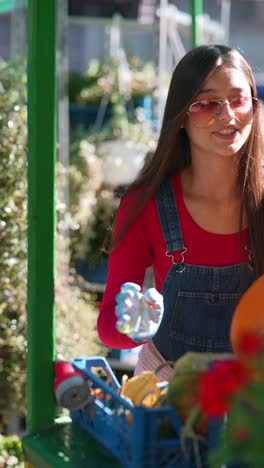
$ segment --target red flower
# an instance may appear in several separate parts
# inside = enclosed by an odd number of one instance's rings
[[[240,342],[240,349],[242,353],[252,356],[254,356],[262,350],[263,350],[264,346],[264,341],[263,337],[256,333],[246,333],[242,338]]]
[[[231,395],[239,390],[243,385],[247,384],[250,379],[251,375],[249,369],[244,366],[240,361],[236,360],[232,360],[228,361],[219,361],[214,364],[213,370],[214,378],[217,378],[222,391],[227,395]]]
[[[217,379],[214,379],[212,372],[205,372],[201,375],[199,388],[198,393],[198,401],[200,405],[202,412],[208,416],[221,417],[228,409],[228,404],[218,384]]]
[[[210,369],[201,374],[198,392],[198,402],[200,405],[201,409],[207,416],[220,417],[229,410],[230,403],[232,398],[240,389],[243,386],[249,381],[251,375],[248,369],[241,363],[235,360],[229,360],[225,361],[216,361]]]

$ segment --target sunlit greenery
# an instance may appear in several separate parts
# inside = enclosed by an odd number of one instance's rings
[[[26,352],[26,312],[27,290],[27,119],[26,96],[26,79],[25,64],[19,61],[13,61],[8,63],[0,62],[0,126],[1,130],[0,151],[0,312],[0,432],[5,432],[11,413],[19,416],[25,414]],[[56,281],[57,337],[57,347],[59,352],[69,359],[80,355],[99,354],[105,354],[104,347],[98,342],[96,330],[96,321],[98,313],[98,307],[94,297],[81,289],[74,270],[69,271],[65,254],[67,245],[67,239],[63,237],[61,230],[58,227],[58,251],[57,255],[58,265]],[[61,168],[57,167],[59,178]],[[67,167],[63,170],[67,177]],[[58,205],[58,215],[60,209]]]

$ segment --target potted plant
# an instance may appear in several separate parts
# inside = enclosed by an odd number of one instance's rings
[[[132,57],[129,63],[124,54],[120,56],[100,61],[96,60],[91,61],[86,72],[82,74],[71,73],[69,77],[70,122],[73,127],[80,126],[86,129],[94,125],[101,126],[110,120],[113,115],[113,107],[119,103],[124,105],[130,118],[133,119],[136,110],[139,106],[144,109],[145,119],[152,120],[152,97],[153,93],[156,88],[156,77],[155,68],[152,62],[148,62],[142,65],[137,57]]]
[[[71,244],[71,263],[77,267],[77,271],[90,282],[104,284],[106,279],[108,262],[108,255],[102,251],[105,239],[110,233],[116,211],[120,201],[120,196],[125,188],[136,176],[142,167],[146,156],[150,157],[156,143],[156,137],[151,127],[144,119],[140,120],[140,112],[138,116],[138,120],[134,122],[128,122],[126,115],[119,108],[115,108],[113,119],[98,131],[94,133],[90,132],[72,135],[73,140],[71,146],[69,175],[70,173],[70,207],[72,223],[70,228]]]

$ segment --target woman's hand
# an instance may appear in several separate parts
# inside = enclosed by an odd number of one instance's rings
[[[138,342],[148,341],[155,335],[160,325],[163,315],[164,310],[163,297],[155,288],[148,288],[143,295],[140,286],[131,282],[126,282],[121,287],[120,293],[116,297],[117,304],[115,310],[117,317],[116,327],[119,332],[125,334],[135,341]]]

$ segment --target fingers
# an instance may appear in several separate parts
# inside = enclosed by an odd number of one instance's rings
[[[116,303],[115,312],[117,316],[117,320],[116,327],[120,332],[125,334],[138,343],[149,340],[156,334],[162,319],[164,310],[163,297],[155,288],[148,288],[143,295],[141,292],[141,287],[135,283],[127,282],[122,285],[120,291],[116,297]]]
[[[119,332],[128,336],[132,336],[131,335],[133,332],[134,328],[134,324],[131,320],[131,316],[127,314],[123,314],[117,321],[116,323],[116,327]]]
[[[121,287],[121,292],[131,291],[134,292],[139,292],[141,291],[141,287],[137,284],[132,282],[125,282],[127,283],[123,283]]]
[[[144,298],[150,307],[153,306],[153,308],[159,308],[157,307],[163,308],[163,296],[154,288],[150,288],[146,290],[144,294]]]
[[[115,300],[116,298],[117,305],[119,312],[122,307],[126,309],[133,307],[135,300],[137,300],[141,299],[143,295],[140,291],[141,290],[140,286],[136,284],[131,282],[127,282],[122,285],[121,288],[120,292],[116,295]],[[118,306],[120,305],[121,307]]]
[[[125,313],[130,310],[133,306],[133,301],[125,298],[124,301],[121,297],[120,299],[119,297],[118,302],[115,308],[116,315],[120,316],[121,315],[124,313]]]

